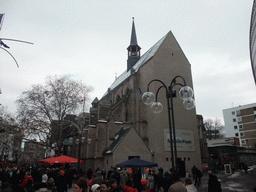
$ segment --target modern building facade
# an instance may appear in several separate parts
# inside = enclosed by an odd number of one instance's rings
[[[113,83],[101,99],[95,98],[90,109],[90,123],[87,128],[83,137],[91,140],[90,144],[85,142],[81,158],[85,163],[84,167],[91,167],[95,169],[98,167],[108,170],[116,164],[134,157],[138,157],[145,160],[157,163],[167,171],[171,168],[173,157],[171,157],[169,132],[168,115],[166,96],[164,91],[159,94],[158,100],[163,104],[164,108],[161,113],[155,114],[151,111],[150,106],[146,106],[142,101],[141,96],[147,90],[147,86],[150,81],[154,79],[159,79],[168,85],[175,76],[180,75],[186,80],[187,85],[193,88],[191,66],[171,31],[169,32],[154,45],[144,54],[140,56],[140,46],[138,45],[134,22],[132,23],[132,31],[130,44],[127,49],[128,55],[127,66],[125,70]],[[198,123],[195,109],[187,110],[183,107],[183,102],[179,97],[173,99],[174,107],[174,114],[176,130],[176,139],[178,164],[183,171],[190,171],[193,164],[201,168],[201,159],[198,130]],[[155,84],[150,87],[151,92],[155,93],[161,84]]]
[[[252,9],[251,19],[250,30],[250,52],[251,64],[254,77],[255,82],[256,84],[256,0],[254,0],[253,6]]]
[[[225,124],[225,128],[224,128],[226,133],[225,135],[228,139],[228,137],[232,137],[239,138],[240,147],[241,146],[242,146],[250,148],[255,148],[256,142],[256,103],[252,103],[252,104],[229,108],[230,109],[224,109],[223,112],[224,120]]]

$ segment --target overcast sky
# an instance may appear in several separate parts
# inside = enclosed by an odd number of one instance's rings
[[[10,47],[9,51],[16,59],[21,67],[17,68],[15,62],[8,53],[0,48],[0,85],[2,92],[0,96],[0,102],[9,112],[14,113],[16,109],[15,100],[33,84],[42,84],[48,75],[56,75],[71,74],[74,78],[94,87],[91,99],[96,97],[100,99],[118,75],[126,70],[127,51],[130,41],[132,22],[134,16],[138,43],[143,54],[161,38],[171,30],[186,56],[191,64],[197,114],[201,114],[205,118],[223,118],[222,110],[228,108],[256,102],[256,91],[251,68],[249,49],[249,34],[251,13],[253,0],[181,0],[132,0],[128,1],[114,0],[77,0],[73,1],[67,0],[22,0],[16,1],[0,0],[0,13],[5,13],[4,21],[0,33],[0,38],[10,38],[33,42],[34,45],[8,41],[3,41]]]

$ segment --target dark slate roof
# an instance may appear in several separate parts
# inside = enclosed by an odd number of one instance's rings
[[[121,128],[121,130],[116,134],[115,139],[110,145],[110,146],[103,151],[103,154],[113,153],[113,152],[120,143],[130,130],[133,127],[129,127],[125,128]]]
[[[117,87],[132,75],[132,72],[137,72],[140,68],[142,66],[149,60],[154,56],[158,49],[161,45],[168,34],[167,34],[163,37],[153,46],[144,54],[143,54],[133,67],[128,71],[126,70],[117,78],[116,79],[113,83],[108,89],[108,91],[104,94],[102,98],[104,97],[113,90]]]
[[[91,104],[97,104],[99,101],[97,97],[96,97]]]

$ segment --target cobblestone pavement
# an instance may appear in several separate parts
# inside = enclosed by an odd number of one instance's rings
[[[256,185],[256,170],[253,171],[248,172],[248,174],[243,173],[245,172],[236,172],[231,175],[226,175],[221,173],[217,174],[216,175],[221,183],[222,191],[223,192],[253,192],[253,189]],[[208,176],[206,175],[202,177],[202,187],[200,187],[198,188],[198,192],[207,192],[208,190]]]

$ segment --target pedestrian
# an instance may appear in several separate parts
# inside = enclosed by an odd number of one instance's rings
[[[22,187],[25,189],[26,189],[28,184],[31,185],[35,182],[34,181],[30,174],[30,172],[26,172],[25,175],[24,179],[22,183]],[[28,187],[30,187],[29,185]]]
[[[191,179],[187,178],[184,180],[184,184],[187,190],[187,192],[197,192],[197,189],[192,182]]]
[[[129,177],[128,173],[126,169],[126,168],[123,167],[120,173],[120,184],[121,182],[124,187],[128,181]]]
[[[111,173],[114,171],[112,165],[111,167],[107,174],[107,180],[111,179],[110,178]]]
[[[90,167],[87,171],[87,176],[88,180],[91,180],[93,175],[93,172],[91,168]]]
[[[164,190],[164,192],[168,192],[169,188],[174,182],[172,177],[169,172],[166,171],[164,174],[164,177],[162,179],[162,186]]]
[[[118,170],[117,171],[117,167],[113,167],[113,170],[110,175],[109,180],[114,179],[117,181],[117,184],[119,187],[120,183],[120,174]]]
[[[96,176],[93,180],[92,179],[91,186],[93,186],[95,184],[99,184],[99,186],[104,179],[102,178],[101,171],[97,171]]]
[[[57,189],[54,183],[54,179],[52,178],[51,178],[47,181],[46,185],[47,184],[48,191],[49,190],[52,192],[57,192]]]
[[[132,187],[132,181],[129,179],[126,184],[127,185],[123,186],[124,191],[127,192],[138,192],[138,190],[137,189]]]
[[[80,177],[77,181],[74,186],[73,192],[87,192],[87,183],[85,178],[84,177]]]
[[[157,187],[158,180],[158,176],[155,171],[156,170],[152,170],[152,174],[154,178],[154,191],[156,191]]]
[[[110,188],[109,192],[123,192],[123,190],[118,184],[116,179],[112,178],[109,180]]]
[[[168,190],[168,192],[187,192],[187,190],[184,184],[180,181],[180,177],[178,173],[176,172],[172,174],[172,177],[174,184],[172,184]]]
[[[217,178],[218,177],[211,172],[213,171],[209,171],[208,173],[209,177],[208,184],[208,192],[222,192],[221,185]]]
[[[100,192],[100,185],[98,184],[94,184],[93,186],[92,184],[91,191],[94,192]]]
[[[243,164],[243,169],[245,170],[245,174],[248,174],[247,169],[248,171],[248,166],[245,160]]]
[[[142,178],[140,169],[135,169],[133,172],[133,178],[134,188],[135,188],[139,191],[137,192],[141,192],[143,189],[143,187],[141,183],[141,176]]]
[[[104,180],[106,180],[106,173],[105,169],[102,169],[101,174]]]
[[[201,171],[195,166],[193,165],[192,169],[191,170],[193,177],[195,181],[194,185],[197,187],[199,187],[201,184],[201,180],[202,176],[203,176]]]
[[[100,191],[103,192],[108,192],[109,190],[109,182],[106,180],[105,180],[101,182]]]
[[[67,191],[67,182],[64,176],[64,175],[63,171],[59,171],[58,175],[55,180],[56,188],[57,186],[57,192],[62,192]]]
[[[154,192],[154,177],[151,172],[150,170],[148,173],[148,182],[147,187],[149,187],[150,191],[153,192]]]

